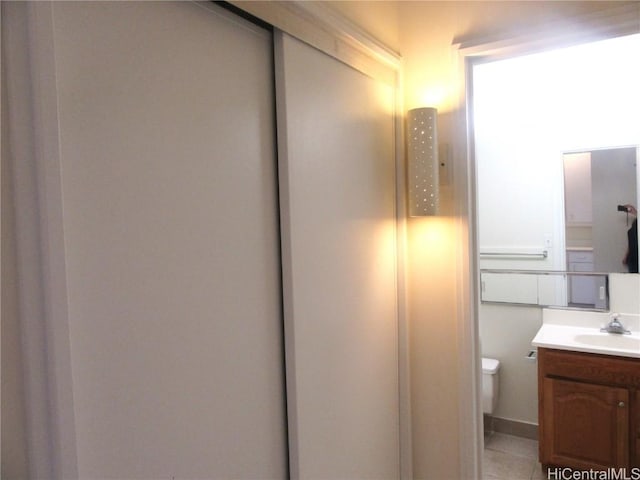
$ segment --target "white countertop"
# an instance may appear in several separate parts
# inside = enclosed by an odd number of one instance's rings
[[[619,319],[627,329],[631,330],[631,335],[613,334],[600,332],[600,328],[610,321],[610,314],[599,312],[591,312],[545,309],[543,313],[543,324],[532,342],[532,346],[600,354],[640,358],[640,315],[621,315]]]

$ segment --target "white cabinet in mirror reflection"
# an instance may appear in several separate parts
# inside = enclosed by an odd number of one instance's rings
[[[591,225],[592,221],[591,168],[591,156],[590,152],[579,152],[564,155],[564,162],[565,200],[566,224],[568,229],[571,226]]]
[[[481,303],[511,304],[529,306],[584,308],[591,310],[605,310],[609,308],[608,293],[608,274],[586,271],[589,265],[584,263],[579,263],[583,271],[576,267],[576,271],[572,272],[541,270],[533,270],[521,271],[517,270],[481,269],[480,274]],[[579,258],[588,260],[588,255]]]
[[[481,299],[483,303],[505,303],[538,306],[567,306],[567,284],[564,272],[552,273],[545,271],[515,271],[481,270]]]
[[[481,275],[482,300],[486,302],[511,303],[516,303],[534,305],[538,304],[537,285],[536,277],[532,275],[514,273],[510,275],[505,275],[497,273],[483,273]]]
[[[581,306],[588,305],[595,305],[596,301],[596,282],[594,277],[586,276],[573,276],[569,278],[569,305]],[[567,250],[568,270],[572,272],[593,272],[593,251]]]

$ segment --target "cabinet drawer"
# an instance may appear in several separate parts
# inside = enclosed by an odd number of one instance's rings
[[[589,251],[573,251],[569,250],[567,253],[567,259],[568,263],[593,263],[593,252]]]
[[[538,356],[540,375],[615,386],[620,386],[640,388],[640,359],[629,358],[578,352],[574,352],[548,349],[539,349]]]
[[[593,272],[593,263],[588,262],[580,263],[573,262],[569,263],[569,271],[574,272]],[[570,277],[568,278],[572,279],[575,277]],[[591,277],[592,279],[595,277]]]

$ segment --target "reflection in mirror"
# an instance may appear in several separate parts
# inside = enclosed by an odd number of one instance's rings
[[[480,274],[480,298],[482,303],[501,304],[515,304],[525,306],[578,308],[597,310],[607,310],[609,306],[609,287],[607,274],[590,272],[566,272],[531,270],[501,270],[481,269]]]
[[[628,233],[636,218],[627,206],[631,205],[635,207],[637,197],[636,174],[636,147],[605,149],[567,153],[563,156],[565,205],[565,229],[568,271],[629,272],[629,266],[626,260],[629,247]]]

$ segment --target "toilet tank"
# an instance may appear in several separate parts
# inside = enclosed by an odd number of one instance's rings
[[[497,404],[499,389],[499,380],[498,375],[500,366],[500,362],[496,359],[488,358],[482,358],[482,401],[483,413],[488,414],[492,414],[495,410]]]

